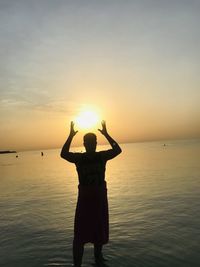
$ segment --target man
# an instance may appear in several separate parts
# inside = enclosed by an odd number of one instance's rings
[[[74,226],[73,254],[74,266],[79,267],[81,266],[84,249],[84,244],[89,242],[94,244],[94,253],[96,264],[101,263],[105,260],[102,255],[102,246],[108,242],[109,236],[108,213],[108,209],[107,190],[105,178],[105,170],[106,162],[120,154],[122,150],[114,139],[108,134],[105,121],[102,121],[102,129],[97,129],[105,136],[112,148],[105,151],[96,152],[97,139],[95,133],[89,133],[84,136],[84,146],[87,152],[83,153],[75,153],[69,152],[71,143],[73,138],[77,133],[74,129],[74,123],[71,121],[70,133],[61,151],[61,157],[70,162],[76,165],[79,180],[78,193],[78,198],[75,215]]]

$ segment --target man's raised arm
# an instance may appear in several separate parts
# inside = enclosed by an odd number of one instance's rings
[[[122,151],[118,143],[108,134],[106,126],[106,122],[104,121],[102,121],[102,129],[98,129],[105,137],[108,141],[112,148],[111,150],[108,150],[108,155],[109,159],[113,158],[122,152]]]
[[[70,162],[74,162],[74,153],[70,152],[69,151],[71,143],[73,138],[76,134],[79,131],[75,131],[74,128],[74,122],[71,122],[70,127],[70,132],[68,137],[62,148],[60,155],[63,158]]]

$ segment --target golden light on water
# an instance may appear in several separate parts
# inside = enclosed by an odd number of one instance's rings
[[[78,128],[84,130],[93,128],[99,124],[100,120],[99,114],[94,110],[90,109],[86,109],[88,110],[81,111],[75,119],[75,123]]]

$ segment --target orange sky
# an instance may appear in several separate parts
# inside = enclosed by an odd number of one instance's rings
[[[7,149],[23,150],[28,149],[39,149],[59,147],[63,144],[68,133],[70,121],[74,119],[82,108],[87,106],[91,109],[97,109],[101,115],[99,120],[106,119],[109,132],[120,142],[131,142],[151,140],[187,138],[200,138],[200,114],[199,101],[200,97],[199,62],[199,45],[200,38],[199,20],[200,3],[194,2],[172,1],[174,3],[153,1],[112,1],[108,3],[85,1],[61,1],[57,2],[45,0],[41,2],[36,0],[31,3],[10,1],[0,11],[1,60],[0,65],[1,88],[0,93],[0,150]],[[84,132],[80,131],[74,141],[73,145],[81,145]],[[100,137],[100,143],[104,140]]]

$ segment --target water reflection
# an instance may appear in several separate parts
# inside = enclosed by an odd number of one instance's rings
[[[105,262],[103,263],[95,264],[97,263],[92,264],[92,266],[97,267],[111,267],[106,263]]]
[[[105,256],[109,260],[105,263],[107,267],[130,267],[134,266],[147,267],[155,266],[170,267],[199,266],[200,259],[199,248],[200,239],[199,235],[200,215],[199,209],[200,195],[200,168],[199,163],[200,151],[198,143],[193,146],[168,145],[164,148],[156,143],[142,144],[123,145],[124,152],[120,158],[107,165],[107,178],[110,209],[110,243],[105,248]],[[72,166],[67,164],[59,158],[59,150],[45,151],[45,156],[41,157],[40,152],[22,152],[17,160],[13,155],[0,155],[0,164],[1,168],[0,177],[1,184],[0,189],[0,232],[1,242],[0,249],[1,253],[0,266],[7,267],[18,266],[22,267],[63,266],[72,266],[72,255],[71,246],[73,235],[73,221],[77,192],[77,181],[76,172]],[[95,266],[92,256],[92,247],[87,247],[83,262],[83,267]]]

